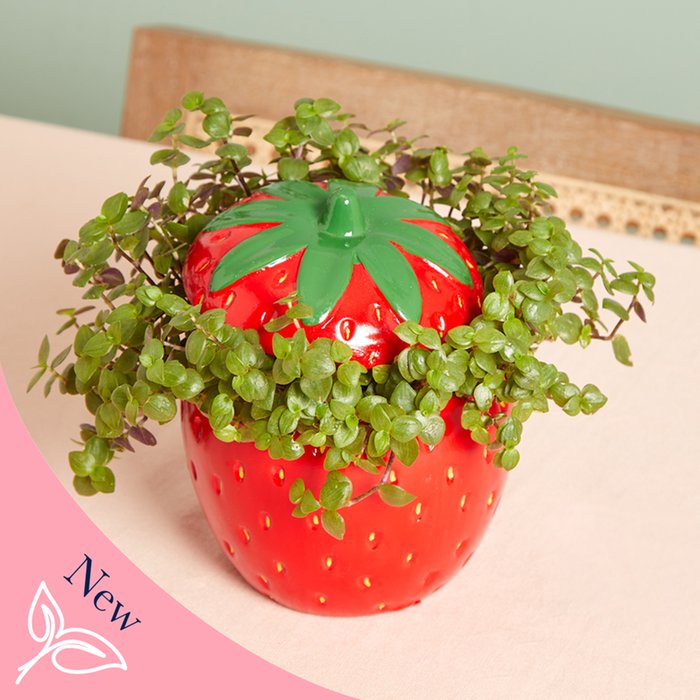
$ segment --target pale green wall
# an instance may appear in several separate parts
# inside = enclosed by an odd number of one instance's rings
[[[136,25],[176,25],[222,35],[490,81],[584,100],[693,123],[700,123],[700,0],[516,0],[426,0],[420,4],[414,0],[346,0],[246,0],[170,0],[0,0],[0,112],[115,134],[119,125],[131,30]]]

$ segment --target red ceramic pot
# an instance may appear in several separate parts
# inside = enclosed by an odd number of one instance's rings
[[[416,496],[414,501],[400,508],[387,505],[375,494],[342,511],[347,529],[342,542],[325,533],[316,515],[293,518],[288,487],[299,477],[317,494],[325,478],[322,456],[315,449],[297,461],[274,460],[250,443],[223,443],[214,436],[207,419],[192,404],[183,403],[182,424],[187,458],[196,493],[217,540],[243,578],[259,592],[288,607],[315,614],[349,616],[396,610],[418,603],[454,576],[472,556],[499,504],[508,472],[491,464],[491,456],[460,427],[461,401],[454,399],[443,412],[447,427],[444,439],[436,447],[421,446],[419,457],[410,468],[394,462],[390,480]],[[355,494],[368,490],[379,479],[352,465],[345,472],[353,482]]]

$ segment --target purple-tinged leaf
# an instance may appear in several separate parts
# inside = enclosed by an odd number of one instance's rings
[[[132,438],[145,445],[150,446],[155,446],[157,443],[155,436],[147,429],[142,426],[132,426],[129,430],[129,434]]]

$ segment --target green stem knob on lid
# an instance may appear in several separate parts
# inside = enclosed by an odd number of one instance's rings
[[[325,237],[345,242],[362,240],[365,236],[365,223],[359,199],[352,187],[336,181],[330,181],[328,188],[329,195],[320,227],[321,234]]]

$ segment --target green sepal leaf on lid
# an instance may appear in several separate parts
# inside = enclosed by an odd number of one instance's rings
[[[308,247],[301,260],[297,281],[297,290],[301,301],[311,306],[313,310],[312,314],[306,321],[308,325],[317,324],[336,304],[349,284],[353,269],[353,256],[352,251],[345,249],[339,251],[320,240],[318,243]]]
[[[422,309],[422,299],[418,282],[415,272],[406,259],[397,248],[387,241],[368,239],[358,248],[357,255],[359,260],[363,265],[391,306],[401,318],[417,322],[421,320]]]
[[[463,284],[474,287],[473,278],[467,265],[454,249],[438,236],[424,229],[417,220],[406,223],[399,221],[388,224],[388,232],[383,237],[399,245],[409,253],[425,259],[437,265]],[[376,198],[382,200],[391,199],[388,197]]]
[[[304,248],[312,240],[310,235],[304,235],[288,226],[282,224],[265,230],[243,241],[222,257],[212,276],[210,285],[211,291],[217,291],[229,286],[248,274],[261,269],[279,260],[290,257]]]

